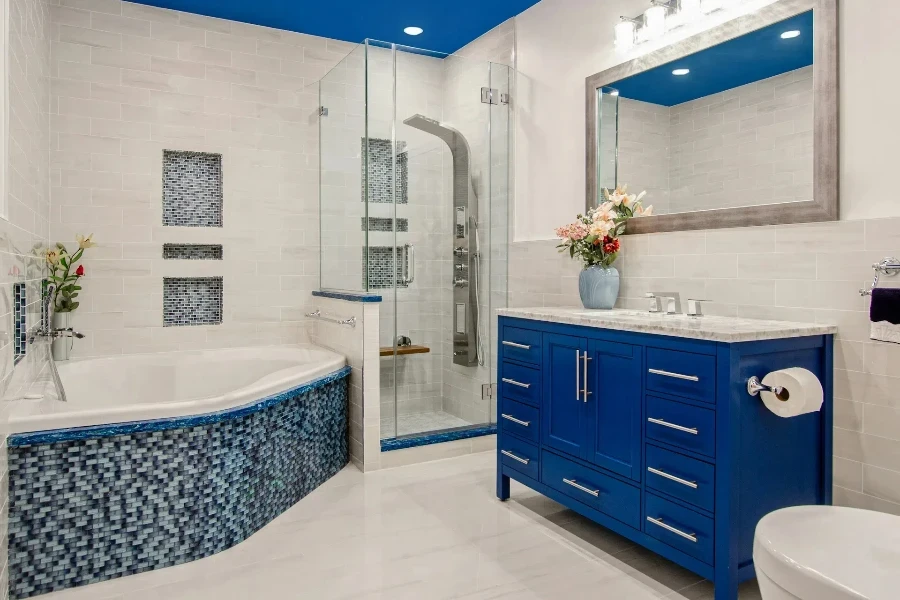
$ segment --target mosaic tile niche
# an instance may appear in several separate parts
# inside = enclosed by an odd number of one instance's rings
[[[368,250],[368,257],[366,252],[367,248],[362,248],[362,260],[366,266],[364,277],[368,278],[362,282],[364,288],[368,285],[368,289],[382,289],[394,287],[394,273],[396,273],[397,288],[407,288],[409,284],[402,282],[402,248],[396,248],[389,246],[370,246]]]
[[[199,277],[197,278],[163,278],[163,326],[184,326],[218,324],[222,323],[223,305],[223,277]]]
[[[168,243],[163,245],[163,259],[191,260],[223,260],[223,249],[222,245],[212,244],[176,244]]]
[[[139,423],[152,430],[135,432],[135,423],[66,430],[59,433],[89,430],[95,437],[42,443],[38,434],[11,436],[9,452],[9,595],[14,600],[198,560],[239,544],[348,465],[348,367],[330,376],[249,406],[209,415]]]
[[[368,229],[367,226],[367,218],[361,217],[361,225],[362,231],[385,232],[393,232],[395,219],[378,217],[368,217]],[[408,232],[408,219],[404,218],[396,218],[397,232]]]
[[[222,227],[223,186],[222,181],[222,156],[218,154],[163,150],[163,226],[199,227]]]
[[[366,138],[362,138],[361,143],[362,169],[362,198],[365,202],[366,162],[365,157],[368,156],[368,182],[369,194],[368,202],[373,203],[393,203],[392,192],[394,172],[392,166],[394,154],[391,139],[368,138],[368,152],[366,152]],[[396,192],[396,204],[408,204],[408,154],[405,150],[406,142],[397,141],[396,174],[399,180]]]

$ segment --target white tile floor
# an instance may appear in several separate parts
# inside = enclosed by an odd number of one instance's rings
[[[443,411],[399,415],[397,432],[395,436],[394,429],[393,416],[384,417],[381,421],[381,438],[389,438],[426,432],[431,432],[460,427],[465,427],[472,424],[467,421]]]
[[[494,497],[494,453],[480,454],[366,474],[350,466],[258,533],[236,547],[200,561],[38,597],[42,600],[295,600],[367,599],[404,600],[475,599],[555,600],[559,599],[648,600],[653,599],[712,600],[712,584],[515,483],[511,500],[503,504]],[[742,587],[741,600],[760,598],[754,581]]]

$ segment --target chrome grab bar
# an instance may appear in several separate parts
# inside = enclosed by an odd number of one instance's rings
[[[563,481],[565,483],[595,497],[599,497],[600,490],[592,490],[581,485],[576,482],[576,481],[564,478]]]
[[[649,472],[694,489],[698,489],[698,484],[695,482],[689,481],[667,473],[657,469],[651,467],[647,467]]]
[[[519,462],[526,465],[530,463],[530,459],[525,459],[521,458],[510,452],[505,450],[501,450],[501,454],[502,454]]]
[[[699,382],[699,377],[690,375],[685,375],[651,368],[647,371],[652,374],[673,378],[684,380],[688,381]]]
[[[660,527],[692,542],[697,543],[698,541],[696,534],[689,534],[682,531],[663,522],[663,520],[647,516],[647,521],[648,521]]]
[[[526,389],[530,388],[531,384],[527,384],[523,383],[510,379],[506,378],[502,378],[502,381],[509,384]]]
[[[530,421],[523,421],[516,418],[510,415],[506,414],[501,414],[501,417],[508,420],[525,427],[530,427]]]
[[[647,420],[652,423],[694,435],[698,435],[699,431],[697,428],[689,428],[671,423],[665,421],[665,420],[654,418],[648,418]]]
[[[356,324],[356,317],[351,317],[344,319],[337,318],[324,315],[321,311],[318,309],[311,313],[306,313],[306,317],[322,320],[324,321],[355,328]]]
[[[526,345],[504,340],[503,342],[502,340],[502,345],[504,345],[520,349],[528,350],[532,349],[530,345]]]

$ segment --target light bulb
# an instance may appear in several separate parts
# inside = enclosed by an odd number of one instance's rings
[[[665,34],[666,30],[666,23],[667,7],[654,5],[647,9],[644,14],[644,27],[645,35],[647,40],[658,38]]]
[[[626,51],[633,47],[635,42],[635,24],[633,21],[623,20],[615,26],[615,41],[617,48],[623,51]]]

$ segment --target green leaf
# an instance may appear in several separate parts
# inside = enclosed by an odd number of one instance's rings
[[[77,309],[80,304],[80,303],[76,301],[77,302],[72,302],[70,306],[70,310],[74,310]]]

